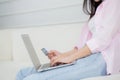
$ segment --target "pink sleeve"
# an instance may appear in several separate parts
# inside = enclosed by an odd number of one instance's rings
[[[86,43],[86,41],[90,39],[91,37],[91,33],[88,28],[88,23],[86,23],[85,26],[83,26],[80,36],[79,40],[76,46],[75,47],[79,49],[83,47]]]
[[[95,33],[94,33],[92,38],[91,39],[86,42],[88,43],[86,43],[91,51],[91,52],[95,53],[94,52],[102,51],[106,49],[108,46],[109,48],[110,43],[115,36],[118,31],[120,31],[120,9],[119,11],[120,5],[120,0],[105,0],[100,7],[99,6],[97,12],[96,10],[95,21],[95,25],[96,29]]]

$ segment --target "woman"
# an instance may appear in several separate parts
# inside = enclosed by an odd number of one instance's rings
[[[55,50],[51,50],[49,53],[48,57],[50,58],[51,62],[51,66],[55,66],[62,63],[70,63],[74,61],[76,61],[76,64],[71,66],[55,69],[43,72],[39,72],[39,73],[33,68],[22,69],[18,74],[16,78],[16,80],[79,80],[85,78],[98,76],[102,76],[111,73],[117,73],[118,67],[120,67],[120,63],[118,63],[118,64],[115,71],[112,70],[113,60],[114,55],[120,54],[119,45],[120,47],[120,22],[119,24],[120,18],[120,11],[118,11],[118,7],[120,2],[120,0],[84,0],[84,4],[83,6],[84,12],[89,14],[90,15],[90,19],[89,20],[83,29],[83,31],[82,31],[79,43],[75,48],[63,54]]]

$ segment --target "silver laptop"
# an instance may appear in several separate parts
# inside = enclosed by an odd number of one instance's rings
[[[68,64],[63,64],[56,66],[52,67],[50,66],[50,62],[43,64],[42,65],[39,59],[33,46],[29,36],[28,34],[22,34],[21,36],[22,38],[26,48],[29,54],[35,68],[38,72],[43,71],[45,71],[57,68],[69,66],[75,64],[75,62]]]

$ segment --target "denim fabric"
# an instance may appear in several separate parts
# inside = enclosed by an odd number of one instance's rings
[[[77,60],[75,65],[64,67],[51,70],[43,72],[38,72],[33,68],[27,68],[20,70],[16,77],[16,80],[79,80],[85,78],[91,77],[100,76],[106,75],[106,64],[101,54],[102,53],[95,53],[97,54],[93,54],[87,57],[80,59]]]

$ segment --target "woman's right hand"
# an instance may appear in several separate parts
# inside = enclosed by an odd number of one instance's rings
[[[59,56],[61,53],[59,51],[55,50],[50,50],[48,53],[48,58],[51,59],[54,57]]]

